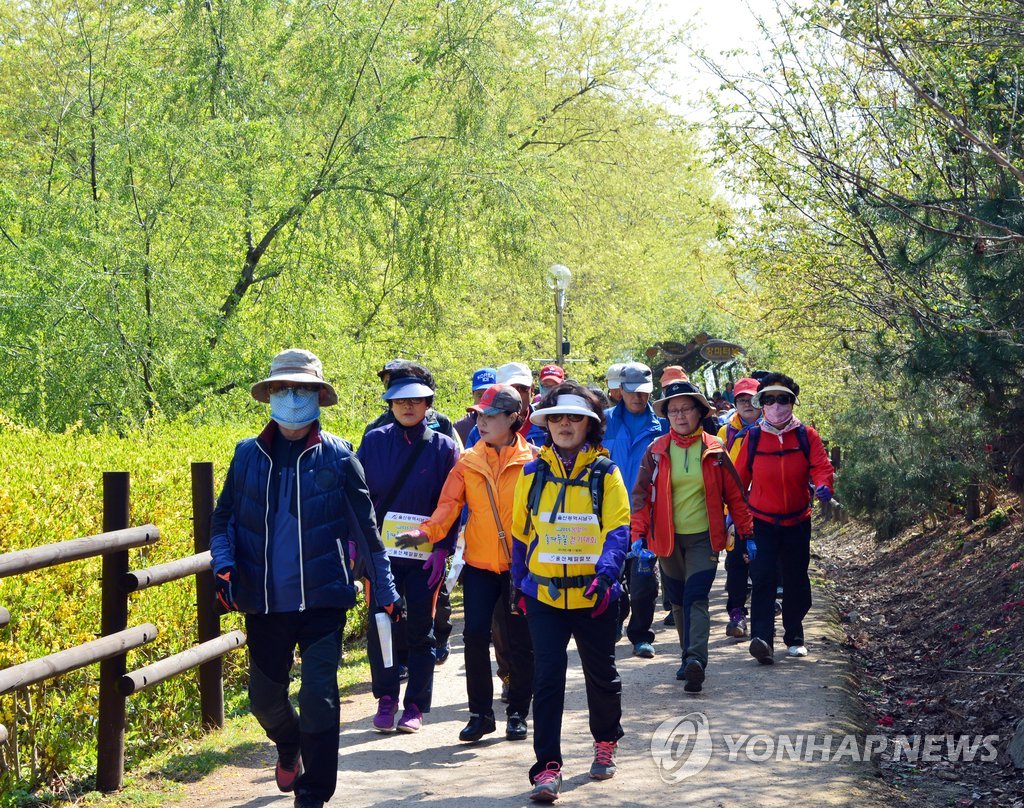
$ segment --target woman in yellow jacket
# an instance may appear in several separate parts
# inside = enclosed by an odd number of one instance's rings
[[[628,495],[620,473],[601,446],[605,423],[603,411],[592,392],[569,380],[555,387],[536,408],[530,420],[548,430],[548,439],[537,461],[528,464],[516,487],[512,527],[514,538],[512,574],[517,590],[517,607],[526,614],[534,649],[534,746],[536,762],[530,771],[533,801],[552,802],[559,796],[562,760],[560,743],[569,638],[575,638],[586,683],[590,726],[595,742],[595,757],[589,773],[593,779],[608,779],[615,774],[614,756],[621,729],[621,681],[615,666],[617,608],[610,605],[621,595],[619,582],[628,546],[630,514]]]
[[[497,614],[504,622],[510,650],[506,739],[523,741],[527,736],[526,718],[530,707],[533,673],[533,653],[525,617],[513,612],[510,579],[513,495],[524,466],[534,458],[534,451],[520,434],[522,399],[514,387],[503,384],[491,385],[473,408],[478,414],[479,442],[462,454],[449,474],[433,514],[415,530],[396,537],[396,545],[405,547],[442,541],[466,505],[468,510],[462,579],[464,595],[464,651],[470,720],[459,736],[462,741],[475,742],[496,729],[493,707],[493,682],[490,658],[491,622],[497,604],[501,604]]]

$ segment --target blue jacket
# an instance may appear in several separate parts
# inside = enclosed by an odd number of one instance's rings
[[[655,439],[668,432],[668,422],[656,416],[652,406],[648,403],[646,411],[647,427],[632,437],[625,421],[628,414],[624,402],[620,401],[617,405],[605,411],[606,421],[606,429],[602,444],[608,451],[612,460],[621,472],[627,491],[631,493],[636,482],[642,458],[646,449]]]
[[[407,429],[394,422],[375,428],[365,434],[356,455],[365,471],[367,485],[375,509],[378,526],[386,515],[382,509],[386,504],[389,511],[431,516],[437,506],[441,491],[447,476],[458,460],[459,452],[454,441],[443,434],[427,427],[425,422]],[[397,491],[390,505],[382,501],[394,487],[398,473],[404,468],[411,453],[426,436],[429,444],[421,451],[408,475]],[[457,521],[437,546],[453,553],[459,525]]]
[[[297,481],[299,546],[300,611],[313,608],[350,608],[355,604],[357,591],[352,578],[346,542],[353,539],[364,556],[378,606],[383,606],[398,600],[388,560],[381,544],[362,468],[345,441],[321,430],[316,421],[300,456]],[[238,443],[211,521],[211,565],[215,573],[234,566],[234,596],[240,612],[263,613],[269,612],[269,585],[275,571],[267,562],[269,543],[269,487],[272,464],[269,449],[279,430],[276,422],[271,421],[258,437],[245,439]]]

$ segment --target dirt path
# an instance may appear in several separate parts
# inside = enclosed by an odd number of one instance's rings
[[[583,680],[576,656],[571,652],[566,713],[563,725],[564,778],[561,805],[613,806],[698,804],[704,806],[782,806],[801,802],[818,806],[888,805],[871,763],[821,761],[820,745],[829,734],[835,751],[843,735],[856,732],[856,703],[850,691],[848,666],[838,646],[836,622],[820,591],[806,631],[811,654],[805,659],[780,658],[773,667],[760,666],[748,655],[747,644],[724,636],[724,570],[720,569],[712,599],[713,637],[705,692],[688,696],[674,676],[679,663],[677,634],[657,621],[656,657],[651,661],[634,658],[625,639],[616,647],[624,687],[623,724],[626,735],[619,744],[617,776],[602,783],[588,779],[593,744],[587,726]],[[507,742],[500,731],[477,745],[460,744],[456,736],[467,719],[460,627],[456,625],[451,660],[436,671],[434,708],[418,735],[382,735],[370,729],[376,701],[366,692],[343,701],[339,788],[330,806],[399,806],[411,803],[453,806],[519,806],[527,804],[527,771],[533,760],[531,742]],[[189,788],[184,804],[206,808],[234,806],[285,808],[292,800],[276,791],[273,779],[273,750],[268,744],[266,755],[240,766],[225,767]],[[665,721],[671,726],[689,715],[680,731],[706,720],[713,751],[705,769],[672,783],[673,760],[661,772],[652,754],[652,737]],[[810,761],[777,754],[762,762],[749,759],[744,745],[731,761],[726,736],[784,735],[815,735],[819,748]],[[698,744],[682,744],[685,770],[699,762]],[[766,757],[767,740],[752,745],[757,759]]]

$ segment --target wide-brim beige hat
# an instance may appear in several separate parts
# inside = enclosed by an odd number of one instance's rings
[[[327,393],[325,400],[321,402],[322,406],[330,406],[338,404],[338,396],[332,385],[323,379],[322,362],[312,353],[303,349],[287,349],[274,357],[271,363],[269,376],[253,385],[250,391],[253,398],[263,403],[269,403],[269,386],[271,382],[282,381],[287,382],[319,384]]]
[[[663,396],[652,404],[655,413],[660,417],[666,417],[665,412],[667,402],[672,399],[685,396],[695,398],[708,412],[714,409],[705,396],[691,381],[676,381],[663,388]]]

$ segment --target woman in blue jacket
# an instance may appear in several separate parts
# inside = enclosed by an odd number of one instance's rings
[[[433,624],[439,586],[445,575],[445,559],[453,552],[457,523],[440,543],[405,549],[397,548],[394,538],[412,525],[416,526],[435,510],[443,484],[460,455],[454,440],[428,427],[425,418],[433,403],[434,390],[414,375],[392,379],[384,395],[394,420],[366,433],[356,455],[365,469],[368,488],[398,591],[407,601],[406,629],[409,676],[397,731],[414,734],[422,727],[423,714],[430,712],[435,662]],[[401,687],[397,664],[385,668],[375,619],[368,622],[368,650],[374,695],[379,702],[373,725],[380,732],[393,732]]]

